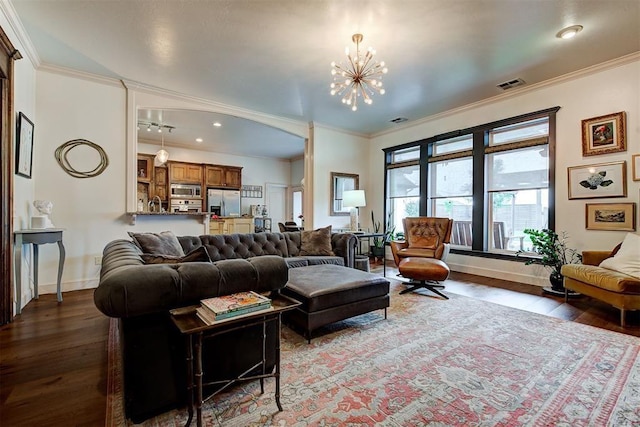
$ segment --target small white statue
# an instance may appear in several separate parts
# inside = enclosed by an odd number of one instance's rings
[[[33,203],[34,207],[38,210],[39,214],[45,218],[45,228],[55,228],[49,217],[52,211],[53,205],[52,201],[39,200],[35,200]]]

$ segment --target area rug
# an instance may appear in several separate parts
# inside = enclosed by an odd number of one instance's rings
[[[258,382],[246,383],[208,401],[203,407],[204,425],[211,426],[570,426],[640,426],[640,338],[621,334],[452,294],[449,300],[434,298],[425,293],[397,294],[404,285],[393,283],[387,321],[380,310],[325,327],[308,345],[304,338],[287,328],[283,328],[281,402],[285,411],[278,412],[274,398],[274,381],[267,379],[264,394],[260,394]],[[118,334],[109,335],[110,384],[107,418],[107,426],[132,426],[122,413],[119,358],[110,356],[119,352]],[[183,409],[169,412],[140,424],[144,426],[183,426],[188,412]]]

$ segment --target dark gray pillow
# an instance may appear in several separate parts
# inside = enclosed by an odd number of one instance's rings
[[[325,227],[310,231],[301,231],[301,244],[300,255],[303,256],[307,255],[314,256],[334,256],[331,243],[331,231],[332,225]]]
[[[176,236],[170,231],[164,231],[160,233],[138,233],[128,232],[129,235],[140,249],[144,253],[158,255],[165,255],[179,257],[184,257],[185,254]]]
[[[141,257],[146,264],[171,264],[187,262],[212,262],[205,247],[201,246],[193,250],[183,257],[166,255],[148,254],[142,254]]]

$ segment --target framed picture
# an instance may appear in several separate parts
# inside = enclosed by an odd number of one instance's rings
[[[589,204],[586,204],[586,229],[591,230],[626,231],[636,231],[635,213],[636,203],[599,203]]]
[[[583,120],[582,121],[582,146],[583,156],[588,156],[626,151],[625,131],[626,127],[626,118],[625,111]]]
[[[574,199],[622,197],[626,197],[626,161],[607,163],[580,166],[568,167],[568,199]]]
[[[16,164],[15,166],[16,174],[29,178],[31,178],[32,172],[33,142],[34,124],[20,111],[18,118],[17,128],[16,153]]]
[[[636,154],[632,156],[632,175],[633,181],[640,181],[640,154]]]

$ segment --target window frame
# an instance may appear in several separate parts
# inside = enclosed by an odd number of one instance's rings
[[[549,161],[548,166],[549,179],[548,192],[548,228],[555,229],[555,204],[556,172],[555,161],[556,139],[556,114],[561,107],[557,106],[546,109],[520,115],[464,129],[457,130],[415,141],[383,149],[385,154],[384,195],[384,219],[390,207],[390,200],[388,196],[388,190],[387,173],[388,169],[398,167],[400,163],[393,163],[393,152],[400,150],[405,150],[414,147],[420,147],[420,198],[419,211],[421,216],[426,216],[430,210],[431,201],[429,197],[429,163],[443,160],[449,157],[462,157],[471,154],[473,161],[473,174],[472,245],[471,249],[463,248],[451,248],[452,253],[482,257],[526,261],[524,257],[516,258],[513,252],[498,252],[490,251],[491,240],[488,234],[489,194],[485,187],[485,171],[486,163],[485,154],[494,150],[509,151],[508,146],[515,143],[498,144],[489,146],[490,132],[494,129],[547,117],[549,130],[546,144],[541,144],[548,148]],[[434,156],[433,151],[434,144],[440,141],[460,137],[466,134],[472,134],[473,142],[472,150],[463,151]]]

